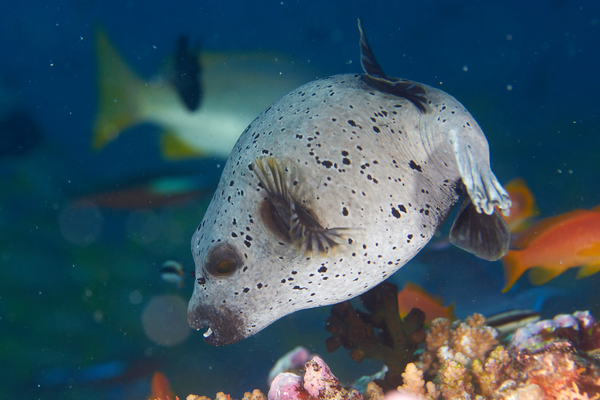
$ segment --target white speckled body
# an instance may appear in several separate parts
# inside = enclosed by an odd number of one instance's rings
[[[192,251],[198,280],[189,307],[188,317],[192,328],[211,327],[206,341],[217,345],[231,343],[253,334],[280,318],[297,310],[336,303],[359,295],[383,281],[416,255],[426,244],[459,200],[462,183],[458,159],[465,157],[477,165],[481,176],[493,176],[489,167],[488,144],[479,126],[464,106],[445,92],[423,85],[427,92],[427,113],[422,113],[407,99],[378,90],[367,83],[358,75],[339,75],[308,83],[280,99],[253,121],[240,137],[223,170],[221,181],[203,220],[192,240]],[[290,194],[312,214],[324,228],[349,228],[343,242],[325,254],[304,254],[266,225],[261,217],[260,206],[267,196],[252,168],[253,160],[266,156],[272,157],[281,165]],[[216,276],[205,268],[213,251],[221,245],[235,252],[241,265],[229,277]],[[492,207],[483,198],[480,202],[483,209]],[[476,176],[471,187],[482,188]],[[462,180],[469,190],[468,178],[463,174]]]

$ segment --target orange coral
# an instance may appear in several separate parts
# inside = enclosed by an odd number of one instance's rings
[[[265,400],[267,399],[265,395],[256,388],[252,393],[246,391],[242,400]],[[230,395],[226,394],[222,392],[218,392],[215,397],[215,400],[232,400]],[[191,394],[187,396],[186,400],[212,400],[205,396],[199,396]]]
[[[556,341],[542,351],[533,352],[523,351],[516,353],[515,360],[519,369],[526,378],[528,383],[536,384],[542,388],[547,399],[561,399],[570,398],[574,399],[597,398],[600,394],[600,367],[597,363],[593,363],[586,357],[579,356],[572,344],[566,341]]]
[[[364,396],[365,400],[383,400],[384,398],[384,394],[382,389],[374,382],[369,382],[365,391],[365,395]]]
[[[403,381],[403,385],[397,388],[398,392],[403,393],[408,393],[414,395],[419,399],[426,400],[435,400],[438,398],[439,394],[434,383],[430,382],[425,383],[423,376],[423,371],[413,363],[409,363],[406,368],[404,373],[402,375]]]

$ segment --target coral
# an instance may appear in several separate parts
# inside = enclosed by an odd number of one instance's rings
[[[471,382],[471,375],[466,367],[454,360],[448,359],[439,370],[438,377],[440,388],[443,398],[447,400],[468,400],[474,397],[474,388]]]
[[[401,375],[407,364],[416,359],[415,352],[420,344],[425,340],[425,333],[423,327],[425,317],[422,311],[414,309],[402,320],[399,315],[397,297],[397,286],[388,282],[384,282],[361,296],[361,300],[367,312],[354,309],[349,301],[332,306],[330,317],[327,320],[326,329],[334,335],[326,340],[326,347],[329,352],[335,351],[341,346],[350,350],[350,357],[359,363],[365,358],[375,358],[383,361],[387,365],[388,370],[383,381],[376,381],[385,390],[389,390],[399,386],[402,382]]]
[[[365,384],[365,400],[600,400],[600,326],[588,312],[578,312],[571,315],[560,315],[551,320],[533,323],[516,331],[509,345],[497,345],[496,331],[485,325],[483,317],[476,314],[462,321],[434,320],[425,340],[426,348],[422,356],[422,361],[408,362],[399,374],[402,384],[389,389],[389,383],[371,377],[369,384]],[[392,332],[416,332],[408,327],[400,325],[389,326],[381,322],[389,320],[386,289],[364,302],[371,314],[356,312],[349,304],[332,314],[336,319],[328,327],[340,347],[344,343],[356,346],[353,350],[354,358],[359,350],[364,358],[379,351],[397,355]],[[315,357],[306,363],[304,377],[289,373],[280,373],[274,379],[268,394],[268,400],[362,400],[363,396],[355,389],[344,389],[322,359]],[[244,394],[243,400],[267,400],[261,392]],[[230,396],[218,392],[216,400],[231,400]],[[190,395],[187,400],[211,400],[206,398]],[[381,331],[376,335],[373,331],[374,326]],[[408,336],[398,335],[403,340]]]
[[[598,323],[586,312],[578,312],[571,315],[561,315],[551,320],[534,323],[516,331],[509,347],[497,345],[496,332],[485,324],[482,316],[475,314],[462,323],[440,319],[433,321],[426,339],[426,348],[422,357],[422,365],[434,379],[443,400],[475,399],[532,400],[575,400],[600,399],[600,363],[598,347],[600,337]],[[416,394],[422,399],[430,394],[424,396],[424,382],[421,371],[414,365],[409,365],[403,375],[405,383],[398,391],[409,389],[410,393]]]
[[[440,318],[432,321],[430,330],[426,338],[426,348],[423,354],[422,359],[424,370],[430,375],[434,375],[443,363],[448,359],[456,361],[465,366],[469,366],[474,359],[483,359],[488,352],[498,344],[497,336],[498,332],[493,328],[485,325],[485,318],[480,314],[474,314],[466,318],[465,322],[457,321],[453,323],[446,319]]]
[[[528,383],[537,384],[544,392],[547,399],[557,399],[577,395],[572,398],[578,398],[582,395],[595,397],[600,396],[600,363],[578,352],[572,343],[565,341],[556,341],[547,345],[541,350],[530,351],[526,350],[516,351],[514,357],[515,367]]]
[[[256,389],[251,393],[249,392],[245,392],[243,397],[242,400],[267,400],[266,396],[265,396],[260,390]]]
[[[451,326],[452,322],[450,320],[443,318],[439,318],[434,320],[433,320],[430,326],[429,331],[426,336],[426,348],[422,355],[421,360],[424,371],[431,371],[430,374],[434,375],[441,365],[437,358],[437,350],[450,344],[451,336]]]
[[[475,359],[472,363],[472,372],[476,382],[479,386],[483,395],[492,398],[505,378],[510,361],[510,356],[507,350],[502,346],[497,346],[483,362],[479,359]]]
[[[365,400],[382,400],[384,399],[384,395],[383,391],[377,384],[373,382],[369,382],[365,391]]]
[[[403,385],[397,388],[398,391],[402,393],[410,393],[416,396],[420,399],[431,400],[436,400],[440,396],[434,383],[430,382],[425,383],[423,376],[423,371],[417,367],[414,363],[409,363],[406,368],[404,373],[402,374],[403,380]]]
[[[542,389],[538,386],[534,384],[527,384],[517,388],[511,389],[507,388],[503,388],[503,390],[498,391],[495,397],[504,400],[544,400],[544,393]],[[517,384],[514,382],[509,382],[508,386],[512,387]]]
[[[267,400],[266,396],[256,388],[252,393],[246,391],[242,400]],[[230,395],[225,394],[222,392],[218,392],[215,397],[215,400],[232,400]],[[191,394],[187,396],[186,400],[212,400],[205,396],[199,396]]]
[[[594,356],[600,343],[598,323],[586,312],[578,312],[572,315],[560,315],[552,320],[534,323],[516,331],[509,347],[497,346],[487,355],[489,351],[497,342],[494,332],[484,325],[483,318],[477,315],[468,318],[466,322],[449,325],[447,321],[436,321],[427,339],[427,356],[441,364],[436,379],[444,400],[473,398],[492,399],[574,400],[600,398],[600,362]],[[432,355],[437,345],[436,359]]]
[[[467,318],[465,322],[461,322],[452,332],[451,347],[455,353],[460,353],[472,360],[477,359],[481,359],[493,348],[498,344],[497,337],[497,331],[493,328],[485,325],[485,316],[476,313]]]
[[[292,400],[296,399],[313,400],[363,400],[361,393],[354,389],[347,390],[342,387],[337,379],[331,372],[329,368],[320,357],[315,357],[305,364],[305,373],[303,378],[293,374],[287,373],[282,373],[275,377],[269,391],[268,400]]]
[[[277,361],[273,367],[269,372],[268,383],[270,385],[275,377],[280,373],[287,372],[297,373],[303,368],[305,363],[310,360],[314,356],[307,349],[301,346],[299,346],[290,351],[280,358]]]
[[[557,315],[554,319],[541,321],[527,326],[516,331],[511,340],[511,346],[521,350],[527,349],[532,350],[544,348],[557,340],[567,340],[571,343],[579,350],[594,354],[600,349],[600,324],[591,315],[588,311],[578,311],[571,315],[565,314]]]
[[[421,370],[413,363],[409,363],[406,367],[405,371],[402,375],[403,381],[401,388],[406,391],[419,395],[424,396],[425,394],[425,382],[423,379],[423,374]]]
[[[572,387],[563,389],[558,395],[557,398],[559,400],[595,400],[600,398],[600,394],[595,394],[591,399],[587,393],[580,393],[577,384],[573,383]]]

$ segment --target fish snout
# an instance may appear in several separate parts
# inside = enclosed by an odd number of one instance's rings
[[[246,332],[244,320],[232,310],[221,307],[218,309],[210,306],[194,305],[190,302],[187,315],[189,324],[192,329],[199,330],[206,327],[208,328],[203,334],[205,342],[214,346],[221,346],[235,343],[251,335],[250,331]]]

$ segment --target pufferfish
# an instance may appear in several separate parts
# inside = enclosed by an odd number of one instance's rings
[[[188,318],[191,328],[209,327],[204,334],[205,341],[213,345],[230,344],[255,334],[280,318],[298,310],[338,303],[362,294],[387,278],[409,261],[424,247],[463,197],[451,231],[451,243],[487,260],[497,260],[508,251],[510,233],[503,218],[493,211],[496,206],[507,214],[511,204],[510,198],[491,170],[488,144],[481,128],[463,105],[447,93],[427,85],[386,76],[375,59],[359,22],[361,61],[364,73],[338,75],[310,82],[286,95],[258,116],[241,135],[224,166],[219,185],[201,223],[193,236],[191,246],[196,268],[194,291],[188,306]]]

